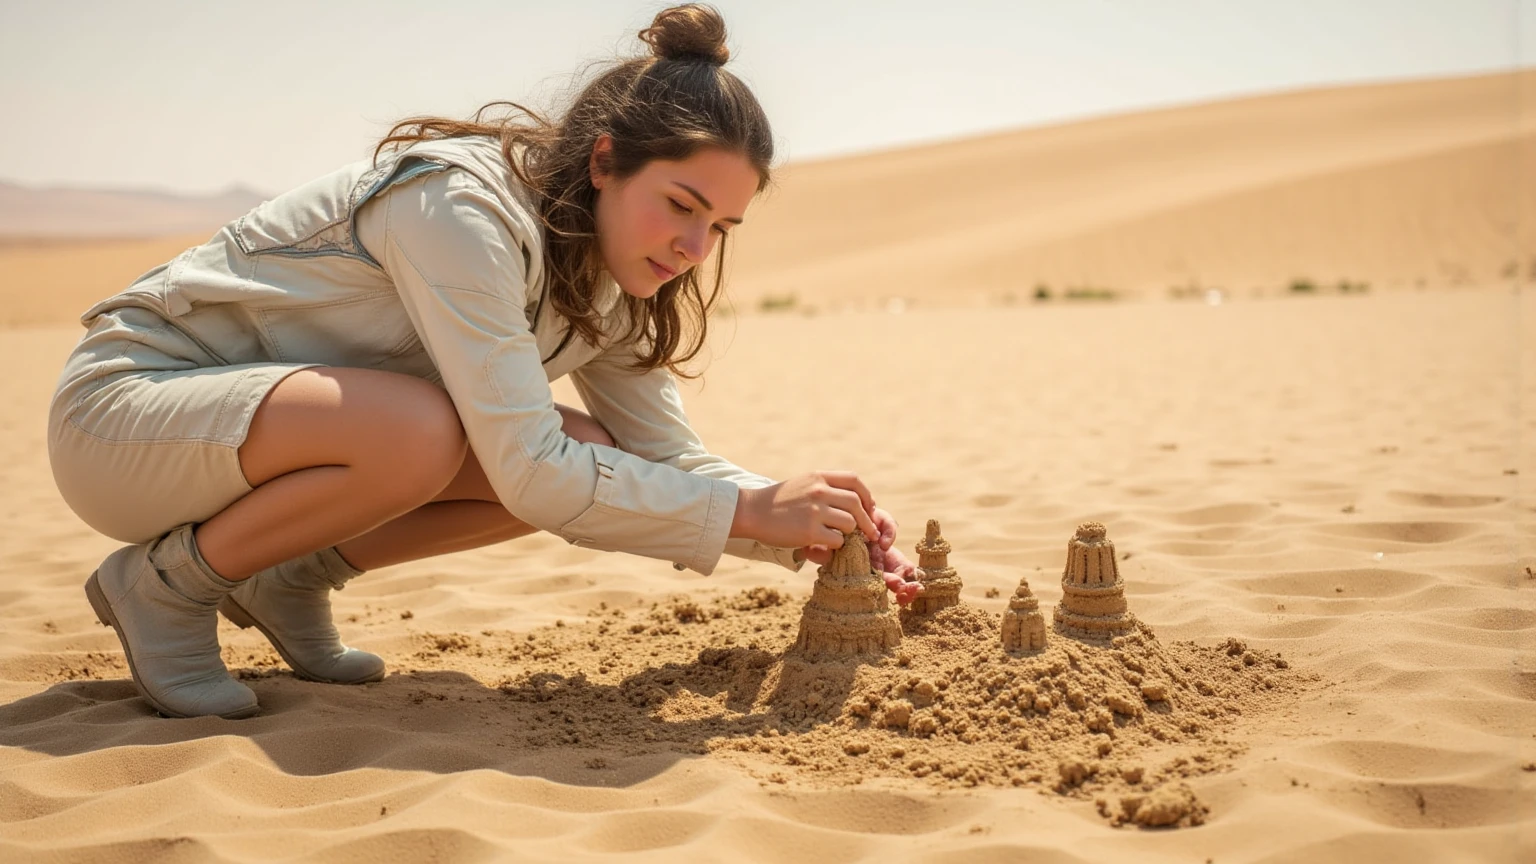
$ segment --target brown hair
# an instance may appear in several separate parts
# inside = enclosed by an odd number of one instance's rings
[[[723,16],[711,6],[687,3],[660,11],[638,37],[650,46],[650,55],[622,60],[582,88],[561,118],[554,122],[516,102],[497,101],[483,106],[469,122],[421,116],[398,122],[375,150],[374,161],[386,146],[479,134],[499,137],[502,151],[515,176],[536,194],[544,236],[549,301],[572,325],[553,354],[558,355],[577,332],[592,345],[605,344],[592,298],[602,266],[593,216],[597,196],[588,167],[597,139],[605,133],[614,141],[607,161],[599,167],[620,182],[633,176],[653,159],[682,160],[707,147],[739,152],[759,173],[758,193],[768,185],[773,154],[772,133],[764,111],[745,84],[721,66],[729,60]],[[623,294],[629,327],[620,340],[636,340],[636,369],[649,370],[665,366],[681,377],[695,378],[680,367],[700,352],[707,334],[707,318],[723,287],[726,240],[720,239],[713,291],[704,295],[696,267],[667,282],[649,299]],[[516,124],[511,117],[486,122],[481,115],[497,105],[510,105],[532,121]],[[524,147],[519,161],[512,152],[517,144]]]

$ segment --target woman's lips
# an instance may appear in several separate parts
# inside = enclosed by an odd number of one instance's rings
[[[650,264],[653,271],[659,278],[668,279],[675,277],[676,273],[658,264],[651,259],[647,258],[648,263]]]

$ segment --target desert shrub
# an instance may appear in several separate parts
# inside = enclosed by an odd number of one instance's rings
[[[1064,299],[1075,301],[1109,301],[1117,299],[1117,294],[1112,289],[1087,286],[1074,286],[1066,289],[1063,295]]]
[[[762,297],[759,302],[759,310],[766,313],[792,310],[797,304],[797,296],[791,292],[784,294],[769,294]]]

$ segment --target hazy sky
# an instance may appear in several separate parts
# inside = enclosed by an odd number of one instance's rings
[[[541,102],[585,62],[642,50],[633,34],[669,3],[629,0],[267,0],[229,3],[213,0],[0,0],[0,180],[206,192],[241,183],[274,194],[366,155],[394,120],[422,112],[462,118],[493,99]],[[1219,97],[1319,85],[1486,72],[1536,63],[1536,0],[896,0],[719,0],[730,32],[731,68],[753,87],[773,121],[782,162]]]

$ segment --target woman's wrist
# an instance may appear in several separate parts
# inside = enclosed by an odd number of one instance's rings
[[[735,538],[756,539],[753,518],[757,490],[743,488],[739,490],[735,510],[728,537]]]

